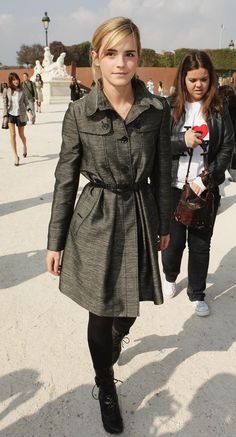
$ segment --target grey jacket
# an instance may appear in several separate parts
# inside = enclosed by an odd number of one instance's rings
[[[28,79],[27,81],[23,81],[22,84],[22,88],[24,91],[26,95],[28,100],[34,102],[36,99],[37,101],[37,90],[34,82]]]
[[[63,142],[55,175],[56,179],[48,239],[48,249],[59,251],[64,250],[60,283],[60,290],[88,310],[98,315],[136,317],[139,313],[139,301],[150,300],[159,305],[163,300],[158,263],[158,235],[169,234],[170,212],[171,159],[169,131],[170,117],[169,108],[165,99],[151,95],[141,81],[134,81],[135,102],[124,122],[115,112],[97,84],[85,98],[70,104],[64,119],[62,130]],[[80,172],[90,181],[85,187],[74,210]],[[119,192],[114,188],[127,186]]]
[[[18,94],[19,109],[19,113],[20,121],[23,122],[27,122],[28,118],[26,113],[28,106],[28,100],[23,90],[20,90]],[[10,88],[8,88],[3,90],[3,116],[7,115],[10,110],[11,110],[12,102],[12,92]]]

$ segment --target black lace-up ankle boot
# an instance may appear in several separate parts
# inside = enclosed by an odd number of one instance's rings
[[[120,434],[123,430],[123,422],[122,417],[120,411],[114,378],[113,368],[96,370],[96,374],[95,381],[99,389],[98,397],[100,405],[101,413],[104,429],[108,432],[112,434]]]

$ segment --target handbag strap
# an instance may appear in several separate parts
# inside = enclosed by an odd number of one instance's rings
[[[194,149],[190,148],[188,150],[189,155],[189,159],[187,171],[185,179],[185,184],[187,183],[190,169],[191,162],[193,154],[193,150]]]
[[[203,140],[202,143],[201,148],[202,146],[203,151],[202,155],[203,157],[204,171],[209,172],[208,157],[208,155],[207,146],[209,142],[207,140],[207,142]]]
[[[208,158],[207,145],[209,143],[203,140],[201,146],[203,150],[203,153],[201,154],[203,157],[204,172],[208,173],[209,171]],[[193,154],[193,150],[194,149],[190,148],[188,150],[189,155],[189,159],[187,171],[185,179],[185,185],[188,181],[188,179],[190,168],[191,162]],[[209,185],[205,188],[209,189]]]

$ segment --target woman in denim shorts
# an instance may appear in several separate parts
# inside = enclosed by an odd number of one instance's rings
[[[19,135],[23,144],[23,156],[25,159],[27,155],[27,151],[26,138],[24,132],[24,128],[27,122],[27,115],[26,113],[28,105],[28,101],[26,96],[24,92],[21,87],[20,77],[15,73],[13,72],[9,74],[8,80],[9,84],[9,88],[4,89],[3,94],[3,105],[4,103],[3,115],[8,117],[8,120],[11,144],[14,156],[14,165],[19,166],[20,159],[18,155],[17,149],[16,138],[16,126],[17,126]]]

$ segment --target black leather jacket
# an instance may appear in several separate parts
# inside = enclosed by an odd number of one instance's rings
[[[224,114],[223,118],[219,112],[212,113],[207,121],[209,132],[209,151],[208,156],[209,168],[213,184],[217,187],[220,184],[225,180],[225,173],[231,161],[231,158],[234,146],[234,132],[227,105],[224,105]],[[178,170],[179,158],[184,152],[186,153],[188,149],[185,142],[184,135],[185,137],[185,132],[180,132],[184,124],[185,119],[184,114],[176,125],[172,116],[171,118],[171,136],[172,158],[172,185],[175,185]],[[173,97],[169,97],[168,100],[172,110],[174,105],[174,101]]]

